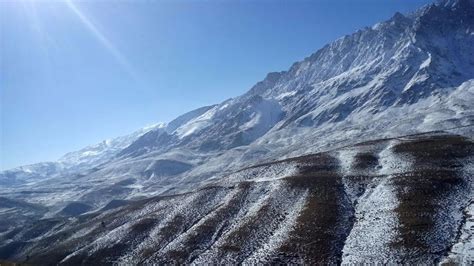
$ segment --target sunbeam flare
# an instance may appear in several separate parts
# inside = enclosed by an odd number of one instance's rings
[[[124,56],[122,54],[111,42],[94,24],[73,2],[72,0],[65,0],[66,4],[70,9],[80,20],[86,28],[90,30],[90,31],[98,40],[112,55],[115,59],[128,73],[131,77],[138,81],[138,76]]]

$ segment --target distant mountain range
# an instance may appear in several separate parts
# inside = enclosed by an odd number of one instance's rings
[[[67,154],[57,161],[20,167],[0,173],[0,197],[6,202],[0,204],[0,259],[55,263],[112,263],[211,262],[228,263],[255,262],[334,263],[377,262],[428,263],[446,261],[474,263],[474,248],[472,232],[473,199],[474,73],[474,0],[448,0],[426,6],[410,14],[397,13],[390,19],[336,40],[303,60],[295,63],[286,71],[270,73],[243,95],[189,112],[168,123],[162,123]]]

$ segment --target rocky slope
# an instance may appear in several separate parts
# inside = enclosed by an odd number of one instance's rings
[[[467,264],[474,263],[472,244],[473,227],[462,229],[473,218],[469,210],[474,190],[472,183],[474,151],[474,142],[462,136],[439,133],[431,133],[366,142],[330,151],[246,168],[219,179],[210,181],[204,186],[189,193],[155,197],[95,212],[72,219],[50,218],[32,222],[28,230],[13,230],[0,235],[3,244],[0,248],[0,256],[13,260],[25,260],[33,264],[107,264],[115,263],[136,264],[177,262],[182,263],[332,263],[390,262],[412,264],[418,263],[455,262]],[[472,245],[463,250],[456,247],[463,245]]]

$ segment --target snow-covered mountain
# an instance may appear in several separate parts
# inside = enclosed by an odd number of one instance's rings
[[[180,116],[175,119],[159,130],[153,130],[148,132],[120,152],[118,156],[134,155],[134,156],[142,154],[147,153],[161,146],[169,140],[169,134],[171,134],[184,125],[186,125],[197,119],[201,119],[202,120],[201,116],[216,106],[206,106],[191,111]]]
[[[80,171],[84,170],[88,170],[94,167],[110,160],[120,151],[127,147],[141,136],[150,131],[159,130],[167,126],[163,122],[157,124],[148,126],[138,130],[128,135],[123,136],[111,139],[105,140],[97,144],[86,147],[77,151],[71,152],[66,154],[56,161],[39,163],[18,167],[13,169],[0,172],[0,185],[7,186],[23,184],[30,181],[35,182],[43,179]]]
[[[160,193],[171,187],[191,186],[218,173],[235,170],[257,161],[270,160],[324,150],[335,146],[353,143],[360,140],[451,128],[473,124],[474,32],[474,15],[473,2],[468,0],[442,2],[437,5],[432,4],[408,15],[396,14],[389,20],[341,38],[325,46],[312,55],[295,64],[287,71],[270,73],[245,94],[214,106],[195,118],[174,129],[161,132],[152,137],[146,135],[121,152],[118,162],[105,168],[101,174],[113,172],[115,178],[127,169],[127,174],[137,175],[142,171],[136,162],[146,168],[156,160],[174,160],[192,165],[184,174],[163,183],[173,185],[160,188]]]
[[[378,117],[392,110],[416,105],[426,100],[433,101],[448,98],[450,94],[465,82],[463,91],[470,90],[471,86],[470,79],[474,78],[474,34],[473,23],[474,19],[471,1],[457,1],[452,3],[448,1],[438,5],[429,5],[414,13],[406,16],[398,13],[388,20],[339,39],[327,45],[302,61],[296,63],[287,71],[271,73],[244,95],[224,102],[212,108],[201,116],[166,134],[158,140],[155,149],[164,151],[177,147],[186,147],[200,151],[227,150],[236,147],[248,145],[267,133],[286,134],[302,128],[317,128],[328,124],[335,125],[355,123],[362,124],[374,117]],[[451,123],[459,125],[470,121],[465,120]],[[275,141],[275,134],[267,134],[272,135],[271,139]],[[459,107],[470,110],[470,106]],[[261,116],[266,113],[268,117]]]
[[[90,146],[86,147],[80,150],[66,154],[59,159],[58,162],[68,165],[73,165],[77,167],[84,165],[89,167],[95,165],[103,163],[111,159],[119,152],[127,147],[136,140],[143,135],[151,131],[158,131],[162,130],[166,127],[166,123],[160,123],[145,127],[128,135],[102,141],[103,142]]]
[[[413,195],[400,192],[394,201],[394,187],[412,186],[424,190],[426,183],[413,184],[407,179],[413,169],[419,179],[427,174],[418,168],[438,169],[426,161],[435,151],[419,154],[418,149],[389,158],[367,173],[359,173],[354,165],[339,156],[360,152],[356,142],[390,138],[403,144],[406,139],[396,137],[423,132],[442,131],[457,134],[453,139],[462,138],[464,144],[471,147],[474,134],[474,15],[474,0],[449,0],[432,4],[406,15],[398,13],[388,20],[336,40],[301,61],[295,63],[286,71],[270,73],[243,95],[212,106],[202,107],[181,116],[171,122],[67,154],[57,162],[24,167],[0,173],[0,186],[8,185],[0,194],[18,206],[18,215],[34,214],[35,219],[74,216],[98,211],[100,219],[109,219],[109,215],[128,215],[142,219],[144,224],[112,221],[119,226],[104,232],[104,238],[97,238],[82,229],[88,240],[95,242],[81,249],[66,249],[69,255],[60,259],[66,261],[99,251],[106,253],[111,242],[130,239],[125,236],[132,228],[154,228],[152,235],[166,234],[166,222],[158,222],[159,228],[150,216],[152,202],[170,198],[173,207],[165,209],[163,216],[178,217],[180,223],[192,225],[193,198],[204,210],[239,200],[234,187],[218,188],[215,196],[201,195],[202,189],[236,178],[237,188],[250,182],[253,191],[263,190],[263,198],[252,192],[244,205],[248,213],[229,214],[252,221],[252,213],[261,211],[265,215],[275,212],[286,222],[295,224],[287,210],[294,207],[295,216],[301,217],[303,204],[308,201],[310,191],[278,186],[280,179],[302,174],[295,166],[274,164],[251,180],[242,179],[241,172],[250,166],[318,152],[336,151],[337,167],[345,175],[385,175],[379,180],[354,185],[353,180],[343,184],[347,202],[338,207],[352,211],[352,215],[378,220],[352,223],[353,229],[342,238],[351,240],[342,248],[337,238],[332,250],[325,250],[330,262],[340,262],[342,252],[347,255],[346,262],[358,262],[357,253],[367,259],[372,258],[371,249],[389,253],[396,262],[398,255],[387,250],[400,243],[378,242],[371,246],[372,235],[363,236],[370,228],[377,227],[380,235],[394,233],[394,215],[400,215],[410,227],[410,218],[397,213]],[[231,255],[235,248],[217,239],[233,236],[240,224],[213,233],[218,244],[204,254],[194,250],[183,251],[190,261],[213,261],[221,255],[229,256],[229,262],[236,258],[252,258],[258,255],[257,251],[240,250],[243,257]],[[455,229],[443,230],[437,219],[447,213],[432,212],[435,230],[429,229],[422,235],[439,234],[444,238],[438,243],[433,238],[419,254],[436,253],[427,259],[434,261],[440,260],[439,250],[450,247]],[[189,228],[179,228],[180,235],[167,236],[171,244],[146,257],[155,263],[161,255],[171,259],[179,252],[174,249],[193,237]],[[462,187],[462,194],[451,193],[447,196],[460,197],[465,201],[448,200],[464,208],[472,188]],[[149,246],[123,245],[132,249],[131,258],[120,257],[121,261],[128,262],[134,255],[149,252]],[[284,237],[287,228],[270,223],[263,235],[274,234]],[[359,210],[358,200],[367,204],[385,204],[388,210]],[[463,173],[471,171],[472,153],[470,149],[462,156]],[[376,144],[364,159],[385,156]],[[251,204],[252,200],[272,201],[265,210]],[[129,206],[116,214],[100,212],[121,205]],[[258,252],[279,251],[275,246],[260,246]],[[451,155],[459,146],[446,148],[442,141],[440,149]],[[407,232],[407,243],[402,243],[400,252],[416,238]],[[447,160],[455,168],[459,167],[448,157],[435,159],[440,163]],[[421,150],[425,149],[424,142],[439,141],[435,133],[433,139],[421,141]],[[392,169],[393,164],[407,167],[397,172]],[[291,204],[277,197],[293,196]],[[399,184],[392,176],[405,173]],[[450,217],[453,224],[463,224],[457,217]],[[429,204],[439,204],[440,198],[427,194],[435,199]],[[342,216],[341,222],[348,222],[352,216]],[[142,199],[132,207],[126,202]],[[201,257],[197,258],[185,252],[196,252]],[[296,250],[290,245],[287,250],[294,255]],[[472,232],[467,229],[467,238],[472,239]],[[83,227],[79,217],[78,224],[66,225]],[[462,179],[470,187],[471,179]],[[14,229],[6,225],[6,234]],[[260,182],[270,182],[263,187],[259,187]],[[210,218],[200,212],[197,217]],[[301,257],[294,262],[308,261]],[[389,143],[382,141],[389,151]],[[253,238],[248,234],[241,239]],[[376,194],[363,194],[369,190]]]
[[[2,184],[11,183],[22,184],[18,180],[32,179],[40,183],[53,177],[63,181],[77,173],[97,186],[77,193],[77,200],[99,188],[104,189],[122,180],[133,180],[134,184],[127,188],[126,198],[187,190],[206,180],[260,161],[266,161],[315,152],[364,140],[471,125],[474,121],[474,10],[472,0],[457,0],[428,5],[408,15],[397,13],[388,20],[334,41],[303,60],[294,64],[286,71],[270,73],[243,95],[213,106],[202,107],[179,117],[166,125],[162,123],[152,130],[140,130],[128,136],[101,143],[66,155],[57,162],[3,172],[0,178]],[[104,193],[104,203],[112,199]],[[106,204],[99,201],[93,205]]]

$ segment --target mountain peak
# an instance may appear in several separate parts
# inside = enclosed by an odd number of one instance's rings
[[[397,12],[392,16],[392,20],[404,20],[406,18],[402,13],[398,12]]]

